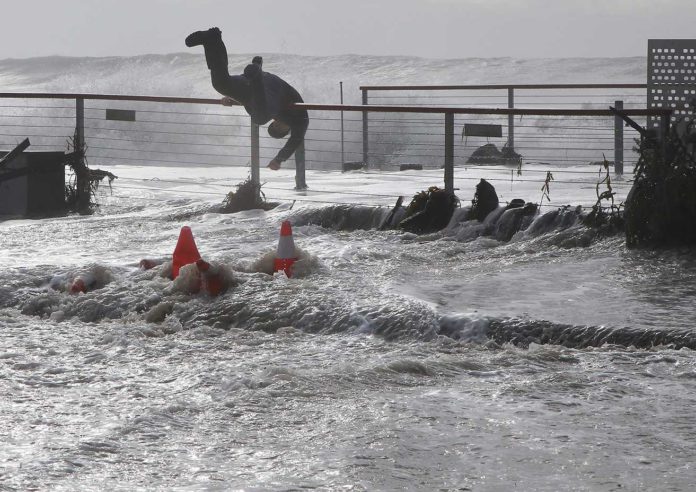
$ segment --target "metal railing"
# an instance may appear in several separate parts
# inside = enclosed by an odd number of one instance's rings
[[[362,105],[369,105],[376,97],[381,105],[394,101],[401,106],[406,100],[410,104],[423,104],[431,106],[443,105],[451,107],[459,103],[467,107],[476,106],[505,106],[509,109],[516,109],[516,98],[521,99],[524,107],[537,106],[570,108],[577,105],[576,109],[605,108],[612,104],[616,109],[628,108],[647,107],[646,84],[611,84],[489,84],[467,85],[403,85],[361,86]],[[624,126],[618,116],[615,121],[616,128],[614,154],[615,170],[620,175],[623,171],[623,159],[624,149],[619,128]],[[367,113],[363,113],[363,158],[366,163],[369,159],[370,126]],[[505,144],[511,150],[516,150],[514,113],[509,113],[507,120],[507,134]],[[642,91],[641,95],[629,93],[634,91]],[[579,95],[575,91],[582,91]]]
[[[428,180],[438,177],[448,191],[455,191],[455,181],[477,179],[471,176],[455,175],[455,166],[467,166],[470,147],[464,140],[458,141],[458,128],[476,117],[496,120],[520,117],[530,120],[516,124],[531,145],[518,147],[525,155],[525,161],[542,165],[568,176],[597,175],[594,171],[566,168],[600,160],[613,148],[626,146],[622,124],[616,125],[614,114],[607,109],[445,107],[439,106],[297,104],[296,107],[310,111],[310,129],[305,140],[307,169],[339,170],[347,157],[381,162],[381,171],[398,170],[398,163],[419,163],[423,169],[420,176]],[[282,143],[263,135],[240,107],[223,107],[218,99],[181,98],[173,97],[82,94],[0,93],[0,99],[17,103],[0,104],[0,145],[13,145],[12,139],[32,137],[32,147],[55,149],[65,145],[67,140],[73,137],[86,143],[90,164],[103,165],[228,166],[249,167],[252,180],[260,182],[260,160],[271,158]],[[626,108],[625,113],[633,117],[658,116],[669,125],[669,109]],[[482,172],[492,173],[502,180],[505,172],[518,181],[543,181],[543,177],[516,178],[508,166],[486,166]],[[368,113],[381,118],[369,133],[363,124]],[[112,108],[122,112],[134,111],[132,118],[107,117]],[[304,167],[296,166],[297,181],[304,180]],[[419,190],[397,190],[397,194],[407,195]],[[309,194],[323,191],[312,189]]]
[[[590,117],[604,117],[612,119],[616,118],[615,114],[608,109],[519,109],[497,108],[463,108],[418,106],[334,105],[306,104],[296,104],[295,107],[313,111],[361,112],[364,118],[367,113],[398,113],[436,114],[444,116],[444,182],[446,190],[452,192],[454,188],[453,183],[454,153],[454,115],[502,115],[510,117],[523,116]],[[628,116],[651,116],[660,117],[662,122],[662,134],[665,135],[669,128],[669,117],[672,111],[661,109],[624,109],[623,113]],[[623,151],[623,125],[615,127],[617,134],[616,139],[621,141],[621,147]],[[367,145],[370,136],[363,132],[363,148]]]

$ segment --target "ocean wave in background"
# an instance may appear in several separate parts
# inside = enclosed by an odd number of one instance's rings
[[[360,104],[359,85],[437,85],[553,83],[641,83],[645,81],[646,61],[645,57],[615,58],[572,58],[550,59],[477,58],[437,60],[428,58],[349,55],[321,57],[263,53],[264,69],[281,76],[298,89],[308,103],[337,103],[339,99],[339,82],[343,81],[347,104]],[[22,91],[71,92],[192,97],[218,97],[212,86],[202,50],[198,52],[127,57],[50,57],[0,60],[0,82],[6,91]],[[229,64],[231,73],[241,73],[255,54],[234,54],[230,48]]]

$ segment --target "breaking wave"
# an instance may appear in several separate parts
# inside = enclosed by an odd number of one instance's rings
[[[426,303],[396,295],[363,293],[362,297],[342,286],[340,281],[327,279],[320,289],[309,280],[293,279],[261,273],[235,273],[236,285],[225,295],[213,299],[203,294],[188,294],[185,289],[175,289],[164,274],[169,266],[164,264],[149,272],[113,270],[96,265],[91,270],[99,274],[96,290],[73,296],[60,287],[67,281],[65,277],[51,279],[47,285],[13,289],[9,287],[0,292],[3,308],[16,309],[26,316],[37,317],[59,323],[75,320],[91,323],[119,320],[134,324],[139,331],[149,336],[161,336],[183,330],[198,328],[260,330],[272,333],[293,330],[321,335],[340,334],[377,336],[389,341],[430,341],[446,339],[460,343],[511,345],[526,348],[532,344],[555,345],[579,349],[612,345],[645,349],[660,347],[696,349],[696,333],[671,329],[592,326],[583,326],[520,318],[500,318],[475,315],[442,315]]]
[[[599,236],[599,231],[582,225],[581,219],[585,216],[581,207],[564,207],[539,214],[528,215],[523,208],[507,209],[501,206],[489,214],[484,221],[466,220],[470,207],[464,207],[456,209],[447,227],[436,233],[418,236],[420,240],[450,239],[463,242],[473,241],[480,237],[488,237],[500,242],[506,242],[537,238],[544,236],[551,242],[562,247],[587,247]],[[328,207],[301,209],[290,217],[295,226],[315,225],[329,229],[341,231],[372,230],[387,228],[385,223],[390,215],[391,209],[386,207],[380,208],[356,205],[337,205]],[[390,230],[404,217],[405,209],[401,208],[392,217]]]

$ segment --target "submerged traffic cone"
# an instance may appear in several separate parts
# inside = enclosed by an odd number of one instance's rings
[[[200,255],[196,246],[190,227],[184,226],[181,230],[177,244],[173,253],[172,268],[172,279],[176,279],[182,266],[193,263],[200,259]]]
[[[220,266],[214,266],[202,259],[196,260],[196,265],[201,275],[201,283],[202,289],[212,296],[217,296],[225,290],[225,284]]]
[[[97,281],[95,276],[91,273],[85,273],[77,276],[73,281],[70,288],[70,293],[72,294],[85,293],[96,285]]]
[[[274,261],[274,272],[284,271],[288,278],[290,278],[292,274],[292,266],[298,259],[296,254],[294,242],[292,234],[291,223],[288,221],[284,221],[281,226],[280,235],[276,257]]]

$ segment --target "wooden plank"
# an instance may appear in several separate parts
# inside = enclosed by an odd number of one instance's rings
[[[646,137],[646,130],[628,116],[629,113],[625,110],[620,110],[610,106],[610,111],[615,115],[619,117],[624,120],[627,124],[637,131],[642,137]]]
[[[0,160],[0,169],[8,164],[18,156],[27,148],[30,146],[30,142],[28,138],[26,138],[11,151]]]

